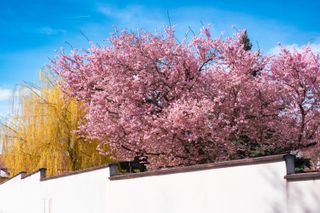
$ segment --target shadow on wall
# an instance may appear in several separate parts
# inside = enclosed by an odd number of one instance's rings
[[[263,169],[262,173],[269,185],[276,193],[272,195],[265,194],[265,199],[270,205],[269,213],[320,213],[320,179],[316,180],[312,180],[288,181],[285,177],[286,174],[279,174],[279,172],[274,170],[268,170],[267,172]],[[281,177],[281,179],[278,178]]]
[[[319,213],[320,211],[320,179],[316,180],[312,180],[292,181],[288,181],[287,184],[287,188],[288,212],[293,213]]]
[[[269,213],[283,213],[287,212],[286,205],[286,181],[283,177],[287,174],[282,173],[277,170],[273,170],[269,169],[270,170],[262,170],[261,172],[263,177],[265,177],[265,181],[267,182],[267,186],[271,188],[270,189],[274,193],[270,195],[269,193],[262,193],[264,194],[264,198],[263,198],[269,207]]]

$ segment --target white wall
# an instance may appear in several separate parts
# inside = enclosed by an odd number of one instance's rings
[[[24,199],[22,193],[23,193],[22,188],[23,183],[22,183],[20,174],[17,176],[4,183],[0,185],[0,213],[11,213],[22,212],[24,204],[23,205]]]
[[[41,182],[41,187],[43,187],[41,191],[41,195],[42,201],[47,203],[47,205],[51,205],[51,213],[96,213],[105,213],[107,204],[106,183],[108,181],[109,173],[109,168],[97,170],[91,172],[83,173],[76,175],[68,176],[64,177]]]
[[[40,171],[23,179],[19,175],[0,185],[0,213],[19,213],[23,212],[32,213],[125,213],[187,213],[192,212],[209,213],[231,213],[235,212],[256,213],[320,213],[320,180],[294,181],[287,181],[284,177],[286,173],[285,161],[280,161],[222,168],[213,168],[205,170],[161,175],[147,176],[135,178],[131,175],[125,176],[125,179],[117,180],[109,180],[109,168],[103,168],[86,172],[40,181]]]
[[[84,213],[92,212],[97,213],[106,213],[107,198],[105,186],[109,176],[109,169],[106,167],[101,169],[95,170],[88,172],[42,181],[40,181],[40,171],[23,179],[22,180],[20,175],[0,185],[0,213],[19,213],[23,212],[32,213]]]
[[[320,181],[319,179],[317,180],[312,180],[292,181],[288,182],[288,201],[289,207],[288,212],[293,213],[320,213]]]
[[[250,213],[269,213],[274,212],[274,208],[285,209],[285,190],[286,182],[283,178],[286,170],[284,162],[245,166],[241,166],[201,171],[159,176],[154,176],[123,180],[115,180],[108,183],[110,190],[110,207],[108,212],[117,213],[126,213],[130,212],[141,213],[192,213],[196,212],[207,213],[212,212],[223,213],[241,212]]]

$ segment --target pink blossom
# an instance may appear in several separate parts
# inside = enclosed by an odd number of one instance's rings
[[[113,35],[110,39],[111,45],[106,47],[96,47],[92,45],[86,52],[75,51],[69,56],[62,52],[51,67],[65,80],[61,86],[64,92],[86,103],[87,115],[87,122],[80,127],[89,139],[98,139],[103,144],[108,144],[112,153],[119,159],[132,159],[138,152],[148,155],[153,167],[184,165],[209,162],[302,149],[319,141],[320,97],[320,56],[313,53],[307,48],[301,53],[282,50],[281,54],[271,57],[262,56],[260,52],[245,51],[241,42],[243,31],[224,40],[211,38],[209,29],[204,29],[200,35],[193,38],[190,43],[176,41],[173,28],[167,28],[164,34],[158,35],[142,32],[138,35],[124,31]]]

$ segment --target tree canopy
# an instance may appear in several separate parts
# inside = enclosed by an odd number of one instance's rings
[[[87,121],[79,127],[89,140],[100,140],[100,146],[107,144],[118,159],[131,159],[138,154],[148,155],[152,167],[187,165],[231,159],[288,152],[294,150],[319,150],[320,92],[320,55],[312,52],[309,47],[300,52],[282,48],[280,54],[271,56],[263,56],[260,51],[253,51],[245,30],[225,39],[213,39],[208,28],[204,28],[201,33],[190,41],[186,40],[180,42],[176,39],[172,28],[167,28],[164,34],[158,35],[145,32],[131,33],[124,31],[111,36],[109,45],[101,47],[92,45],[87,51],[74,51],[69,55],[62,52],[52,65],[52,69],[58,73],[64,80],[61,86],[65,93],[85,103]]]
[[[96,150],[97,141],[86,141],[78,135],[74,134],[78,127],[79,123],[83,122],[83,117],[85,113],[81,106],[81,103],[71,99],[62,98],[62,93],[55,81],[58,80],[47,72],[41,72],[40,79],[40,86],[38,87],[27,84],[20,86],[18,94],[18,101],[15,107],[15,116],[2,124],[1,133],[1,137],[3,144],[3,155],[6,167],[9,169],[11,175],[14,175],[21,171],[32,172],[40,168],[45,167],[49,176],[103,164],[110,162],[109,156],[100,156]]]

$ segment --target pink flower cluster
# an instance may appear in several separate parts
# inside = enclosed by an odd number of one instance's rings
[[[313,53],[307,48],[300,53],[296,51],[291,52],[283,48],[280,54],[270,57],[262,56],[260,52],[247,51],[243,48],[242,37],[245,32],[240,32],[229,38],[223,39],[212,39],[208,29],[204,29],[201,34],[190,41],[178,42],[174,35],[174,30],[169,27],[164,34],[158,35],[142,32],[135,34],[124,31],[114,35],[110,38],[111,45],[103,47],[92,46],[85,52],[74,51],[70,56],[63,53],[53,62],[52,68],[65,80],[61,86],[66,93],[86,103],[86,123],[80,127],[88,138],[101,140],[101,145],[108,144],[112,153],[118,159],[131,159],[140,152],[148,156],[152,167],[187,165],[253,156],[280,153],[293,150],[307,149],[319,147],[320,96],[320,56]]]

